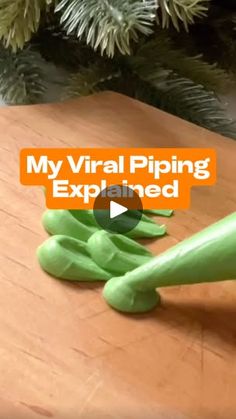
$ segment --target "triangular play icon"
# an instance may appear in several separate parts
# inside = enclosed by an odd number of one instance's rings
[[[111,219],[116,217],[128,211],[128,208],[114,201],[110,201],[110,217]]]

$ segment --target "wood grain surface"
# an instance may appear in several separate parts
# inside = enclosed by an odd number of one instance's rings
[[[19,150],[24,147],[111,146],[149,147],[178,146],[215,147],[218,155],[218,181],[216,186],[196,188],[192,191],[192,204],[189,211],[179,211],[167,221],[169,236],[148,244],[156,254],[231,212],[236,211],[236,143],[128,98],[110,92],[60,104],[5,108],[0,110],[1,147],[0,162],[1,223],[0,228],[1,243],[0,262],[1,297],[0,302],[0,419],[38,419],[42,418],[75,419],[235,419],[236,413],[236,281],[207,285],[185,286],[161,290],[163,301],[162,307],[147,315],[127,316],[117,313],[107,306],[101,296],[102,287],[95,284],[74,285],[51,278],[40,270],[35,255],[36,248],[47,236],[39,222],[44,208],[44,196],[40,189],[21,186],[19,182]]]

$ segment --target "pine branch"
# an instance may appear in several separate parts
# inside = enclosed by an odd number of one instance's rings
[[[131,50],[131,41],[137,41],[139,32],[148,36],[152,31],[152,26],[156,16],[157,4],[157,0],[65,0],[61,0],[56,8],[56,11],[62,11],[61,22],[68,34],[75,34],[80,39],[85,37],[87,44],[96,50],[99,46],[102,55],[104,52],[111,58],[117,49],[123,54],[130,54]]]
[[[163,110],[206,128],[232,138],[236,139],[236,126],[234,121],[227,117],[225,109],[213,92],[206,91],[203,86],[196,84],[190,80],[185,78],[179,78],[171,73],[166,80],[161,80],[160,75],[155,78],[153,77],[144,77],[144,81],[145,81],[154,88],[151,99],[153,104]],[[144,95],[145,101],[147,101],[147,97]],[[162,69],[160,69],[160,73],[162,73]]]
[[[149,62],[145,60],[141,62],[136,60],[133,64],[130,58],[129,62],[133,71],[142,81],[148,85],[147,92],[150,91],[151,86],[153,90],[149,102],[162,109],[168,112],[211,130],[236,139],[236,127],[234,121],[230,119],[226,116],[226,111],[213,92],[207,91],[204,87],[185,77],[181,77],[178,73],[170,69],[166,70],[159,62],[151,67]],[[144,94],[144,100],[148,101],[146,91]]]
[[[201,18],[205,16],[208,8],[207,5],[209,0],[158,0],[160,12],[157,16],[157,20],[159,24],[161,24],[162,28],[168,28],[171,22],[178,31],[179,29],[179,21],[183,24],[186,30],[188,30],[188,25],[194,23],[194,18]]]
[[[236,128],[235,121],[227,117],[226,110],[214,94],[215,93],[206,91],[203,86],[195,84],[191,80],[174,76],[168,79],[166,83],[157,85],[156,88],[157,95],[159,99],[159,106],[164,110],[210,130],[214,131],[226,136],[231,137],[236,139]]]
[[[173,71],[181,77],[190,79],[195,83],[203,85],[205,89],[212,91],[213,90],[223,94],[229,87],[233,85],[233,82],[228,73],[218,67],[217,64],[210,64],[203,60],[202,55],[200,54],[193,56],[189,56],[183,49],[179,49],[177,46],[173,46],[172,42],[165,31],[161,30],[155,38],[147,43],[137,51],[135,58],[131,57],[130,61],[136,62],[136,66],[140,61],[140,65],[147,63],[151,63],[154,68],[161,65],[164,69]]]
[[[0,38],[3,42],[6,47],[11,46],[14,52],[19,48],[23,48],[24,44],[31,39],[32,34],[38,30],[40,20],[41,12],[44,9],[55,0],[0,0]]]
[[[40,28],[37,35],[34,39],[34,43],[37,49],[45,60],[53,63],[68,70],[75,72],[80,66],[88,67],[96,58],[100,57],[100,54],[96,53],[93,49],[81,41],[66,34],[57,24],[51,23],[50,25]]]
[[[65,96],[68,97],[81,96],[85,96],[93,93],[97,91],[102,90],[102,84],[115,78],[119,77],[120,73],[118,70],[111,65],[98,63],[92,63],[88,69],[84,67],[70,77],[68,85],[66,88]]]
[[[44,81],[44,75],[40,65],[42,64],[40,56],[29,48],[25,48],[14,53],[11,50],[0,47],[0,94],[5,102],[8,104],[22,104],[37,103],[40,101],[45,90]]]
[[[189,36],[186,37],[186,35],[182,30],[178,33],[174,30],[169,31],[173,43],[178,49],[182,48],[190,54],[193,55],[202,54],[205,60],[211,63],[217,62],[221,68],[225,69],[232,77],[232,72],[236,72],[236,34],[234,22],[235,14],[224,8],[225,4],[220,7],[218,7],[215,0],[209,4],[211,4],[207,18],[203,20],[200,20],[189,28]]]

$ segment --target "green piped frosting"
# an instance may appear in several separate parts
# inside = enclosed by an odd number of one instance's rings
[[[86,242],[92,234],[98,230],[98,227],[94,226],[88,225],[84,222],[79,221],[70,211],[66,210],[48,210],[44,212],[42,219],[42,223],[45,229],[49,234],[54,235],[64,235],[81,240]]]
[[[37,254],[40,265],[48,273],[58,278],[76,281],[107,280],[113,276],[94,262],[91,257],[89,252],[88,252],[86,243],[68,236],[60,235],[55,235],[44,242],[37,250]]]
[[[104,289],[104,297],[109,304],[118,310],[125,312],[144,312],[152,309],[159,303],[159,297],[155,289],[161,287],[200,283],[221,281],[236,278],[236,212],[176,245],[160,255],[154,258],[144,265],[120,277],[112,278],[106,285]]]
[[[115,275],[128,272],[148,262],[153,257],[150,251],[143,246],[124,236],[116,234],[110,234],[103,230],[101,230],[92,235],[89,239],[87,243],[88,250],[92,258],[97,264]]]
[[[147,210],[143,210],[144,213],[151,214],[159,216],[170,217],[170,216],[174,214],[172,213],[175,211],[171,210],[159,210],[153,209],[149,209]]]
[[[97,223],[92,210],[48,210],[43,213],[42,222],[44,227],[47,232],[52,235],[59,234],[66,235],[70,237],[76,238],[82,241],[87,241],[92,234],[101,229]],[[134,229],[127,233],[127,237],[134,238],[152,238],[165,235],[166,231],[165,225],[160,225],[148,217],[144,214],[142,214],[142,218]]]
[[[47,232],[53,236],[39,247],[37,254],[41,266],[44,270],[58,278],[80,281],[101,280],[105,281],[116,275],[122,275],[148,262],[152,256],[150,252],[143,246],[136,243],[128,237],[116,234],[110,234],[102,230],[97,223],[92,210],[48,210],[43,213],[42,221],[43,225]],[[165,226],[160,226],[147,216],[143,214],[139,224],[126,236],[135,237],[156,237],[165,234]]]
[[[58,278],[76,281],[87,281],[100,280],[105,281],[116,275],[122,275],[149,261],[153,255],[143,246],[124,236],[114,234],[110,234],[101,230],[93,234],[90,238],[87,243],[71,237],[63,235],[55,235],[48,239],[38,248],[37,253],[38,259],[41,266],[48,273]]]

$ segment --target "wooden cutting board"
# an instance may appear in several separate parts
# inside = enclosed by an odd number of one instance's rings
[[[236,418],[236,281],[207,285],[185,286],[161,290],[163,306],[146,315],[128,316],[117,313],[107,306],[101,297],[102,286],[88,284],[74,285],[51,278],[40,270],[35,255],[36,248],[47,236],[39,221],[44,208],[44,197],[40,188],[26,188],[19,184],[19,150],[24,147],[78,147],[82,146],[159,147],[167,146],[214,147],[218,155],[218,181],[215,187],[195,188],[192,193],[192,203],[190,211],[178,211],[172,218],[167,220],[169,236],[148,244],[156,254],[231,212],[236,211],[236,143],[121,95],[105,93],[60,104],[5,108],[0,110],[1,147],[0,160],[1,222],[0,226],[1,246],[0,353],[0,419],[38,419],[42,418],[71,419],[230,419]]]

